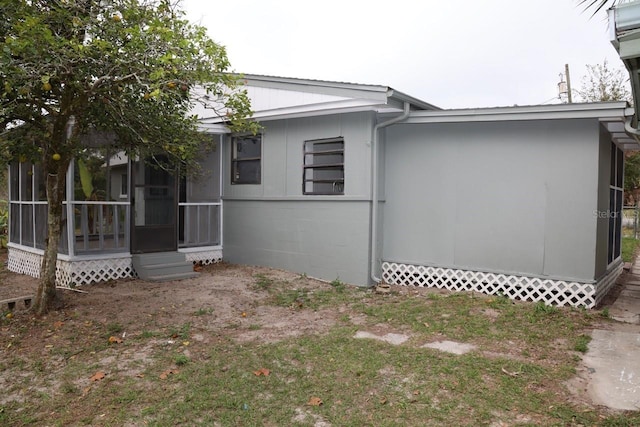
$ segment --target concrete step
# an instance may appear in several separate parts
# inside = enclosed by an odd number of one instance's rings
[[[170,252],[168,253],[135,254],[132,258],[133,267],[139,278],[151,281],[167,281],[184,279],[194,277],[199,274],[194,272],[192,262],[188,262],[184,254],[177,252]]]
[[[185,262],[186,257],[183,253],[177,252],[163,252],[161,253],[134,254],[132,258],[138,265],[149,265],[166,264],[180,262]]]
[[[159,275],[183,273],[190,273],[194,272],[193,263],[184,261],[180,263],[176,262],[172,263],[147,265],[141,266],[149,275]]]

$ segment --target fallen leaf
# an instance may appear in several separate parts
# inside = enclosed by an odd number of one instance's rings
[[[108,343],[114,343],[119,344],[123,342],[123,340],[121,338],[113,336],[110,336],[108,341],[110,342]]]
[[[54,345],[45,345],[45,348],[49,349],[54,347],[52,346]]]
[[[307,403],[307,405],[312,406],[319,406],[323,404],[323,401],[318,397],[311,397]]]
[[[136,374],[135,377],[140,378],[144,378],[144,374],[140,373],[138,374]]]
[[[194,271],[198,272],[202,270],[203,269],[202,265],[196,264],[194,266]]]
[[[100,371],[98,371],[92,376],[90,378],[91,381],[99,381],[105,378],[106,374],[104,372]]]
[[[264,376],[269,376],[270,374],[270,370],[265,368],[262,368],[258,370],[253,372],[255,374],[253,375],[259,376],[263,375]]]
[[[379,401],[379,402],[381,405],[385,405],[387,403],[387,399],[384,397],[382,397]]]
[[[503,373],[512,377],[516,377],[522,372],[512,372],[507,370],[503,367],[502,366],[501,370]]]
[[[62,321],[55,321],[53,325],[55,329],[57,329],[61,328],[64,324],[64,322]]]
[[[165,371],[164,371],[160,374],[159,378],[162,380],[166,380],[169,375],[176,374],[180,371],[176,369],[170,369]]]
[[[190,344],[190,342],[188,341],[183,341],[182,344],[184,346],[189,346]]]

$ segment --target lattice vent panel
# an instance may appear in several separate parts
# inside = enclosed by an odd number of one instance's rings
[[[190,262],[197,262],[207,265],[215,263],[222,261],[222,250],[205,250],[207,251],[195,252],[185,252],[186,260]]]
[[[42,260],[42,255],[14,248],[9,248],[8,255],[8,264],[7,266],[8,270],[19,274],[23,274],[38,278],[39,277]]]
[[[411,286],[432,287],[454,291],[475,291],[490,295],[503,295],[511,299],[536,302],[541,301],[548,305],[584,307],[592,308],[597,304],[594,284],[511,275],[436,267],[384,262],[382,266],[383,273],[382,277],[385,282],[390,284]]]
[[[130,258],[116,258],[112,259],[89,260],[65,261],[58,261],[57,268],[57,281],[59,286],[70,287],[124,278],[133,276],[133,270]]]

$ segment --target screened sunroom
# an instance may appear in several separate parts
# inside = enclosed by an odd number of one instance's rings
[[[63,212],[62,233],[58,250],[57,281],[60,286],[72,286],[136,275],[131,260],[135,255],[174,252],[181,253],[187,262],[214,262],[222,258],[220,152],[219,148],[222,136],[216,136],[216,145],[200,155],[200,169],[185,175],[166,167],[162,155],[148,157],[143,161],[130,159],[122,152],[111,152],[107,147],[87,150],[73,161],[67,173],[67,185]],[[26,162],[12,162],[9,168],[9,270],[38,277],[46,242],[47,228],[47,206],[44,177],[40,165]]]

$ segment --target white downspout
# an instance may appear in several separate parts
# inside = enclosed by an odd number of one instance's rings
[[[633,136],[636,141],[638,141],[640,134],[640,130],[637,129],[632,126],[632,122],[633,116],[627,117],[627,118],[625,122],[625,131],[629,134]]]
[[[370,234],[371,235],[370,252],[370,278],[376,283],[381,282],[381,278],[376,276],[376,266],[378,211],[378,205],[379,201],[378,192],[378,137],[379,130],[406,119],[409,115],[410,111],[410,103],[405,101],[404,104],[404,109],[402,114],[384,122],[376,124],[373,129],[372,140],[372,163],[371,167],[372,171],[371,175],[372,179],[372,206]]]

